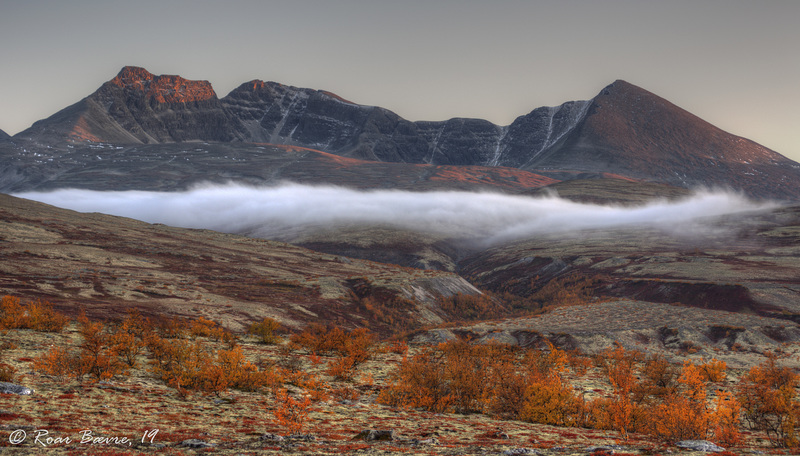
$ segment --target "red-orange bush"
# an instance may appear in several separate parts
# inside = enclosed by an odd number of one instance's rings
[[[450,394],[449,387],[449,380],[446,376],[442,355],[429,348],[421,351],[409,358],[404,359],[394,374],[395,378],[379,395],[379,402],[389,405],[401,407],[420,408],[440,413],[450,410],[453,404],[453,398]]]
[[[710,428],[710,415],[706,409],[705,400],[699,402],[685,395],[675,394],[667,397],[653,409],[649,419],[649,430],[651,434],[670,442],[685,440],[705,439]]]
[[[52,305],[48,302],[40,300],[32,301],[25,304],[21,303],[18,297],[6,295],[0,301],[0,329],[31,329],[36,331],[51,332],[61,332],[70,320],[66,316],[52,309]]]
[[[164,339],[156,336],[148,339],[148,347],[153,357],[151,369],[156,376],[183,394],[188,390],[195,390],[205,393],[219,394],[230,388],[253,391],[272,386],[280,381],[280,377],[271,370],[260,370],[253,364],[246,360],[240,346],[228,350],[222,349],[215,351],[205,347],[200,341],[174,340]]]
[[[573,426],[579,423],[583,412],[581,402],[569,384],[563,381],[557,376],[539,377],[529,383],[523,394],[521,409],[517,419],[524,421],[561,426]]]
[[[204,317],[201,316],[189,322],[189,335],[196,337],[203,337],[210,338],[216,341],[220,341],[225,342],[232,346],[235,345],[236,338],[231,332],[220,326],[215,322]]]
[[[662,355],[657,354],[649,357],[645,360],[641,370],[641,378],[634,390],[634,401],[646,405],[662,400],[666,397],[677,393],[678,387],[678,378],[680,374],[680,369],[665,359]]]
[[[125,367],[119,359],[112,346],[112,336],[106,329],[102,322],[91,322],[85,314],[81,313],[78,319],[79,325],[79,331],[83,339],[80,346],[78,372],[78,376],[89,375],[96,380],[106,380],[125,372]]]
[[[344,347],[347,334],[341,328],[334,326],[328,326],[316,323],[313,323],[299,333],[293,334],[290,338],[290,344],[298,348],[302,348],[310,352],[325,355],[330,355]]]
[[[714,410],[711,415],[712,428],[715,441],[725,446],[739,446],[742,441],[740,426],[741,405],[735,397],[731,393],[723,391],[718,391],[714,403]]]
[[[265,317],[261,322],[253,323],[248,329],[248,333],[251,334],[256,335],[262,343],[270,345],[276,344],[281,340],[277,333],[282,329],[282,325],[277,321],[271,318]]]
[[[328,374],[339,380],[352,381],[354,375],[358,366],[368,360],[372,355],[372,347],[374,343],[374,338],[366,329],[362,328],[348,332],[334,326],[326,326],[318,324],[312,324],[300,333],[292,335],[290,339],[291,345],[305,349],[315,355],[319,354],[336,355],[335,359],[328,364]]]
[[[312,401],[310,397],[295,398],[288,394],[288,390],[280,388],[275,393],[275,399],[277,406],[274,412],[275,420],[282,426],[286,427],[290,434],[300,434],[302,431],[308,418]]]
[[[15,373],[16,373],[16,369],[12,366],[8,364],[0,362],[0,382],[13,382]]]
[[[628,352],[620,347],[604,352],[598,359],[598,364],[606,371],[614,391],[614,397],[597,399],[587,405],[591,424],[596,427],[618,429],[625,438],[630,431],[646,432],[666,441],[693,439],[706,439],[711,431],[720,438],[733,443],[737,438],[738,412],[737,404],[721,393],[714,408],[707,400],[707,387],[710,380],[718,381],[724,373],[725,364],[713,361],[702,365],[696,365],[686,362],[679,371],[660,356],[652,356],[641,362],[640,354]]]
[[[390,405],[409,407],[418,407],[437,412],[485,412],[499,417],[551,424],[573,425],[580,421],[580,405],[570,385],[563,380],[559,373],[566,369],[566,355],[552,346],[546,351],[533,351],[521,356],[516,348],[500,345],[471,345],[463,341],[452,341],[440,345],[435,349],[426,349],[403,361],[395,373],[392,384],[380,394],[379,400]]]
[[[752,368],[749,372],[742,376],[736,391],[736,396],[742,407],[744,418],[751,428],[764,430],[773,444],[786,447],[794,447],[800,445],[800,435],[798,435],[798,426],[800,426],[800,403],[794,399],[798,382],[798,376],[787,367],[779,366],[774,356],[769,356],[765,362],[758,366]]]
[[[33,368],[37,371],[55,377],[60,381],[64,381],[68,377],[78,375],[79,371],[80,360],[77,354],[59,346],[53,346],[47,351],[33,360]]]
[[[725,381],[727,365],[724,361],[713,359],[712,360],[703,364],[697,366],[704,381],[709,382],[720,382]]]

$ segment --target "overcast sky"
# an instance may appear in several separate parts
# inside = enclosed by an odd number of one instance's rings
[[[593,97],[615,79],[624,79],[665,98],[729,132],[749,138],[796,160],[800,159],[800,61],[797,54],[800,43],[800,1],[678,0],[558,0],[548,1],[404,0],[380,1],[146,0],[128,1],[104,0],[0,0],[0,129],[13,134],[87,96],[126,65],[142,66],[156,74],[178,74],[186,78],[210,80],[220,98],[241,83],[254,79],[328,90],[357,103],[383,106],[410,120],[442,120],[453,117],[480,117],[505,125],[536,107]]]

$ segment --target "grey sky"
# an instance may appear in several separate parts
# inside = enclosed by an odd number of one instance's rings
[[[94,1],[0,0],[0,129],[13,134],[90,94],[125,65],[140,65],[157,74],[179,74],[185,78],[210,80],[220,98],[242,82],[257,79],[328,90],[357,103],[384,106],[411,120],[441,120],[453,117],[481,117],[503,125],[537,107],[592,97],[615,79],[624,79],[653,92],[732,133],[747,137],[798,161],[800,156],[800,59],[796,56],[800,38],[800,1],[673,0],[667,1],[625,0],[485,1],[463,0],[327,1],[184,0]]]

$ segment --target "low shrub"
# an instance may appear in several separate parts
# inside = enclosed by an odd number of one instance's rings
[[[258,337],[260,342],[265,344],[272,345],[278,344],[281,340],[277,333],[282,329],[282,325],[277,321],[271,318],[266,317],[260,322],[253,323],[249,328],[247,332]]]
[[[53,310],[52,305],[48,301],[37,300],[22,304],[20,298],[7,295],[0,300],[0,328],[5,329],[31,329],[36,331],[49,332],[61,332],[69,322],[69,318],[62,314]]]
[[[797,447],[800,443],[800,438],[798,426],[800,426],[800,402],[794,399],[800,378],[797,374],[787,367],[779,366],[774,355],[770,355],[764,363],[754,367],[741,377],[736,390],[736,397],[741,405],[744,418],[751,429],[763,430],[774,445],[784,447]]]

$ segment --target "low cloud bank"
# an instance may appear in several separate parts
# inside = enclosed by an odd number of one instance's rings
[[[658,201],[636,207],[608,206],[577,203],[554,196],[532,197],[485,193],[459,192],[360,191],[336,187],[312,186],[289,184],[276,187],[259,188],[231,184],[201,186],[185,192],[115,191],[111,192],[65,189],[43,193],[33,192],[21,193],[16,196],[82,212],[99,212],[179,227],[208,229],[232,233],[248,232],[266,238],[292,229],[347,225],[385,225],[434,233],[440,233],[488,244],[527,238],[538,234],[639,225],[656,227],[675,233],[711,225],[706,221],[711,217],[768,209],[775,205],[752,202],[738,195],[724,192],[699,192],[688,198],[677,201]]]

